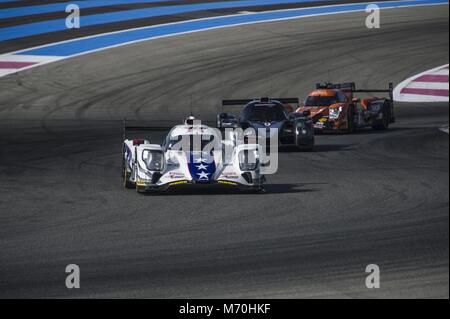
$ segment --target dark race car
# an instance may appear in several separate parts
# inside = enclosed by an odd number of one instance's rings
[[[266,138],[271,138],[275,130],[278,134],[278,146],[293,146],[300,150],[313,150],[315,142],[313,123],[309,117],[309,111],[301,112],[293,112],[294,108],[291,104],[295,104],[299,107],[299,102],[298,98],[278,99],[260,98],[262,99],[234,100],[224,100],[222,103],[222,113],[218,114],[217,119],[217,125],[220,129],[241,127],[244,130],[251,128],[258,132],[265,130],[266,134]],[[231,114],[223,112],[224,108],[232,106],[244,106],[239,118]]]

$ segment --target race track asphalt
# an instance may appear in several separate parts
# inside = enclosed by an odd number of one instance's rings
[[[225,191],[172,192],[165,195],[142,196],[122,188],[120,174],[121,119],[145,120],[153,125],[177,123],[191,111],[205,120],[213,120],[222,98],[250,98],[263,96],[304,97],[317,81],[355,81],[362,87],[382,87],[449,61],[449,26],[448,5],[383,11],[381,30],[367,30],[364,25],[365,13],[354,13],[251,25],[210,31],[139,43],[62,61],[0,78],[0,297],[97,297],[200,298],[221,297],[322,298],[449,297],[449,135],[437,129],[449,121],[449,104],[397,104],[397,124],[384,133],[366,130],[350,135],[319,135],[315,153],[281,152],[279,173],[268,177],[267,193],[263,194],[241,194]],[[68,290],[65,286],[65,266],[73,263],[81,267],[81,290]],[[381,267],[381,289],[370,290],[365,287],[365,267],[375,263]],[[150,141],[161,142],[166,132],[149,132]]]

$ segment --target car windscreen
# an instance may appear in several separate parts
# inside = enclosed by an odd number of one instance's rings
[[[252,122],[269,122],[282,121],[286,119],[286,114],[284,109],[282,105],[276,104],[253,104],[247,106],[244,111],[242,116],[242,120]]]
[[[305,104],[305,106],[315,107],[316,106],[329,106],[338,103],[338,101],[337,96],[310,96],[306,99]]]

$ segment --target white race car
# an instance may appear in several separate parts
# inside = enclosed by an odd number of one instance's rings
[[[241,144],[238,138],[222,139],[220,131],[198,123],[191,118],[185,121],[184,125],[179,125],[172,128],[162,145],[152,144],[147,139],[126,139],[127,129],[139,130],[144,128],[129,127],[125,125],[124,132],[122,176],[125,188],[134,188],[140,193],[164,190],[175,187],[195,186],[202,186],[211,187],[212,185],[234,187],[238,189],[258,192],[262,191],[265,178],[260,172],[260,162],[259,158],[260,148],[258,144]]]

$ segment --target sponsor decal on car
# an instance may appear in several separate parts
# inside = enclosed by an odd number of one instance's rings
[[[169,174],[169,178],[174,179],[176,179],[185,178],[185,174],[181,172],[170,172]]]
[[[231,179],[237,179],[239,178],[238,174],[234,172],[229,172],[231,173],[224,173],[223,176],[224,178]]]
[[[185,181],[180,181],[169,183],[169,186],[173,186],[180,185],[188,184],[188,181],[184,180]]]

